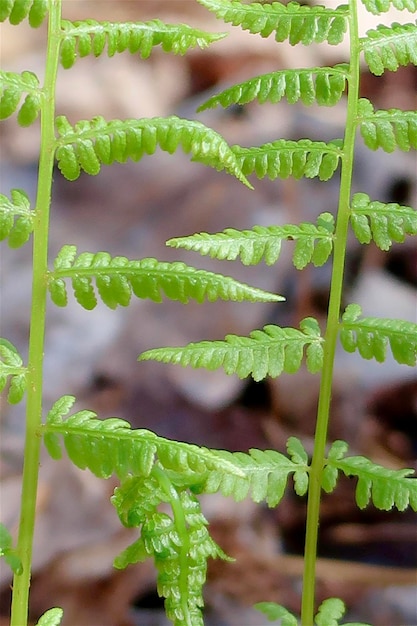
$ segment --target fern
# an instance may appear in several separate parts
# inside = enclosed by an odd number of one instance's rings
[[[10,384],[7,398],[9,403],[16,404],[22,400],[27,386],[26,375],[27,369],[23,365],[23,361],[19,353],[14,345],[6,339],[0,338],[0,392],[4,389],[10,377]]]
[[[213,258],[231,260],[240,259],[244,265],[255,265],[264,260],[267,265],[273,265],[280,256],[282,239],[296,240],[293,256],[293,263],[297,269],[301,269],[311,262],[316,266],[321,266],[326,262],[332,250],[333,244],[334,218],[330,213],[322,213],[317,220],[317,225],[303,223],[298,226],[293,225],[275,226],[255,226],[249,230],[238,230],[229,228],[220,233],[215,234],[201,233],[190,236],[170,239],[167,243],[168,246],[196,251],[203,255],[209,255]]]
[[[41,104],[41,93],[39,87],[39,81],[37,77],[33,72],[25,71],[19,74],[0,70],[0,120],[5,119],[12,115],[17,109],[21,100],[23,92],[27,94],[18,112],[18,123],[22,126],[29,126],[37,119]]]
[[[346,609],[344,604],[339,598],[328,598],[322,602],[315,617],[314,624],[317,626],[339,626],[339,622],[345,613]],[[279,620],[280,626],[298,626],[299,622],[297,618],[284,607],[274,602],[260,602],[255,605],[255,608],[262,612],[270,621]],[[371,626],[368,624],[355,622],[355,623],[344,624],[340,626]]]
[[[0,241],[7,239],[10,247],[15,248],[19,247],[27,242],[33,230],[33,219],[34,215],[30,207],[30,201],[27,195],[23,190],[17,189],[11,189],[11,199],[0,193]]]
[[[91,253],[87,252],[82,253],[76,258],[76,247],[67,245],[62,248],[54,262],[54,271],[50,272],[48,278],[48,287],[53,302],[59,306],[66,306],[68,300],[65,279],[71,280],[75,296],[79,304],[86,309],[91,310],[97,305],[97,296],[92,282],[94,278],[100,299],[110,308],[115,309],[118,305],[127,306],[133,293],[137,298],[148,298],[159,303],[162,299],[161,292],[168,298],[185,303],[192,299],[202,303],[205,299],[212,302],[218,299],[240,301],[246,300],[271,302],[285,300],[282,296],[269,293],[240,282],[232,278],[190,267],[181,262],[168,263],[149,258],[131,261],[122,256],[112,257],[106,252]]]
[[[101,55],[106,48],[109,57],[127,50],[132,54],[139,52],[143,60],[149,57],[153,48],[161,44],[163,51],[183,55],[189,48],[196,47],[205,48],[212,43],[221,39],[227,35],[223,34],[209,33],[182,24],[176,25],[164,24],[161,20],[157,19],[142,23],[135,23],[131,22],[119,23],[99,22],[93,19],[81,21],[71,22],[66,20],[62,21],[63,38],[61,46],[61,62],[64,68],[68,69],[72,66],[78,57],[83,57],[93,54],[97,57]]]
[[[342,471],[346,476],[356,476],[358,480],[356,491],[356,502],[360,508],[365,508],[371,500],[375,507],[382,510],[389,510],[394,507],[403,512],[409,505],[413,510],[417,510],[417,482],[414,469],[392,470],[379,465],[362,456],[345,457],[348,445],[343,441],[335,441],[329,451],[327,462],[323,476],[323,487],[326,492],[331,492],[336,484],[338,472]]]
[[[63,609],[55,607],[46,611],[38,620],[35,626],[59,626],[63,617]]]
[[[389,250],[394,240],[400,243],[404,241],[406,235],[413,235],[417,234],[417,213],[413,208],[392,203],[385,204],[377,201],[371,201],[368,195],[363,193],[357,193],[352,197],[351,212],[351,223],[354,233],[361,244],[368,244],[372,239],[381,250]]]
[[[349,304],[342,317],[342,321],[340,329],[340,340],[344,349],[349,353],[358,350],[363,359],[375,359],[379,362],[383,362],[386,357],[386,349],[389,342],[394,359],[399,363],[411,366],[416,365],[417,355],[417,324],[410,321],[368,317],[360,318],[362,308],[356,304]]]
[[[19,557],[16,549],[13,545],[13,540],[11,535],[8,530],[4,524],[0,523],[0,556],[17,575],[21,574],[23,570],[21,560]]]
[[[323,356],[323,343],[317,321],[312,318],[305,318],[300,324],[300,330],[292,328],[282,328],[272,325],[267,325],[261,330],[253,330],[248,337],[232,335],[227,335],[224,341],[206,341],[191,343],[184,347],[151,349],[141,354],[138,360],[153,360],[169,363],[174,363],[195,368],[203,367],[209,370],[214,370],[222,367],[227,375],[236,374],[241,378],[245,378],[251,375],[255,381],[260,381],[268,376],[277,377],[283,372],[294,373],[299,370],[303,357],[304,350],[306,346],[306,363],[310,372],[315,373],[321,369]]]
[[[269,4],[261,4],[255,1],[248,6],[237,0],[198,0],[201,4],[214,13],[226,23],[230,23],[254,34],[260,34],[263,38],[275,33],[275,41],[282,42],[288,39],[291,46],[300,43],[308,45],[327,41],[331,46],[341,43],[347,27],[348,6],[341,6],[333,10],[327,9],[321,6],[310,7],[301,5],[296,2],[289,2],[286,6],[276,1]]]
[[[25,19],[28,18],[30,25],[35,28],[41,25],[47,14],[48,8],[48,0],[1,0],[0,5],[0,23],[8,19],[12,25],[16,25],[20,23]]]
[[[209,471],[220,470],[231,474],[242,475],[242,470],[229,459],[219,459],[216,453],[205,448],[190,444],[168,440],[158,436],[154,433],[144,429],[132,430],[129,423],[116,417],[100,421],[93,411],[82,410],[63,420],[75,402],[74,396],[63,396],[54,405],[48,414],[46,422],[42,427],[45,446],[52,458],[59,459],[62,455],[60,437],[62,437],[67,453],[73,463],[82,469],[87,468],[99,477],[107,478],[114,474],[123,479],[130,474],[140,476],[149,476],[157,458],[161,466],[168,470],[188,474],[194,482]]]
[[[234,104],[243,105],[256,99],[261,103],[269,102],[277,103],[285,96],[291,105],[300,100],[306,105],[316,103],[323,106],[333,106],[340,100],[345,90],[348,67],[345,63],[332,67],[311,68],[296,70],[286,70],[273,72],[252,78],[244,82],[236,84],[209,99],[197,109],[201,111],[218,106],[227,107]]]
[[[374,14],[378,15],[383,12],[386,12],[390,10],[391,6],[399,10],[407,10],[413,12],[417,11],[417,0],[361,0],[365,6],[368,11]]]
[[[317,142],[306,139],[295,141],[281,139],[256,147],[245,148],[238,146],[232,146],[238,165],[247,177],[254,172],[259,179],[268,176],[272,181],[278,177],[286,179],[291,176],[297,179],[304,177],[310,178],[319,177],[320,181],[330,180],[337,168],[341,154],[340,145],[340,140],[337,139],[329,143]]]
[[[411,63],[417,66],[417,32],[415,24],[403,24],[393,23],[391,28],[384,25],[380,25],[374,30],[368,30],[365,38],[360,39],[362,49],[364,52],[365,60],[371,72],[378,76],[383,74],[385,70],[396,71],[399,66],[405,66]]]
[[[100,115],[91,121],[80,121],[73,128],[64,116],[59,116],[56,121],[57,129],[60,136],[56,153],[59,169],[68,180],[76,180],[82,170],[91,175],[98,174],[102,164],[109,165],[115,161],[124,162],[129,158],[135,161],[140,160],[144,154],[153,154],[158,146],[172,155],[180,146],[186,153],[192,153],[192,160],[209,165],[218,170],[225,170],[250,187],[246,179],[240,170],[235,156],[225,140],[216,132],[199,122],[181,119],[177,117],[141,119],[105,121]]]
[[[397,149],[408,151],[412,148],[417,149],[417,111],[404,111],[396,109],[374,111],[373,105],[367,99],[361,98],[358,104],[358,117],[360,124],[360,131],[367,147],[373,150],[380,148],[389,153]]]

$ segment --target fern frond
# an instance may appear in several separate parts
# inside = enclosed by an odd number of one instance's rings
[[[149,57],[154,47],[160,45],[164,51],[182,55],[188,50],[195,47],[205,48],[212,43],[225,37],[226,33],[210,33],[182,24],[166,24],[157,19],[142,23],[138,22],[110,23],[88,19],[88,20],[72,22],[66,20],[62,20],[63,37],[61,45],[61,62],[64,68],[71,68],[78,57],[84,57],[92,54],[98,58],[106,49],[109,57],[127,50],[132,54],[139,52],[144,60]]]
[[[54,405],[48,414],[46,422],[42,429],[45,445],[52,458],[59,459],[62,455],[60,438],[62,438],[68,455],[75,465],[83,469],[87,468],[99,477],[107,478],[114,474],[124,480],[129,473],[135,476],[149,476],[156,461],[167,470],[197,476],[213,470],[240,475],[242,470],[227,459],[222,460],[213,452],[206,448],[162,438],[150,431],[144,429],[132,430],[129,422],[116,418],[100,420],[93,411],[82,410],[63,420],[73,405],[75,398],[71,396],[63,396]]]
[[[267,265],[273,265],[279,257],[281,250],[282,240],[288,239],[296,241],[293,257],[293,263],[297,269],[301,269],[311,262],[316,266],[321,266],[326,262],[332,250],[333,245],[334,217],[329,213],[322,213],[317,220],[317,225],[309,223],[303,223],[298,226],[293,225],[273,226],[255,226],[251,229],[241,231],[230,228],[216,234],[201,233],[185,237],[174,238],[167,241],[168,246],[190,250],[222,260],[234,260],[239,258],[244,265],[258,265],[263,259]]]
[[[367,317],[360,318],[362,308],[356,304],[349,304],[342,317],[340,332],[340,340],[343,347],[348,353],[358,350],[363,359],[375,359],[379,362],[383,362],[386,357],[386,349],[389,342],[394,359],[399,363],[411,366],[416,365],[417,357],[417,324],[409,321]]]
[[[147,298],[160,303],[163,294],[170,299],[186,303],[192,298],[201,303],[205,300],[212,302],[218,299],[237,301],[254,301],[273,302],[285,300],[282,296],[266,292],[238,281],[232,278],[204,270],[196,269],[181,262],[160,262],[152,258],[137,260],[129,260],[123,256],[112,257],[106,252],[91,253],[87,252],[82,253],[76,258],[76,247],[67,245],[62,248],[54,262],[54,270],[48,275],[48,288],[53,302],[59,306],[67,306],[67,293],[65,279],[71,280],[75,296],[79,304],[90,311],[97,305],[96,291],[91,281],[95,280],[97,291],[102,301],[110,308],[115,309],[118,305],[125,306],[129,304],[132,294],[139,298]]]
[[[33,230],[33,219],[34,215],[30,207],[30,201],[27,195],[23,190],[17,189],[11,189],[11,199],[0,193],[0,241],[7,239],[10,247],[15,248],[19,247],[27,242]]]
[[[400,24],[394,23],[390,27],[383,25],[379,25],[376,29],[368,30],[365,37],[360,39],[362,49],[364,53],[365,60],[371,72],[378,76],[382,75],[385,70],[396,71],[399,66],[405,66],[411,63],[417,66],[417,23]]]
[[[231,148],[236,157],[238,165],[246,176],[255,173],[258,178],[268,177],[271,181],[279,177],[284,179],[291,176],[297,179],[302,177],[311,178],[317,177],[324,181],[331,179],[337,168],[341,154],[341,142],[337,139],[328,143],[312,141],[308,139],[296,141],[280,139],[260,146],[247,148],[236,145]]]
[[[389,250],[394,240],[400,243],[404,241],[406,235],[413,235],[417,234],[417,211],[410,207],[391,203],[386,204],[376,201],[371,201],[368,195],[363,193],[358,193],[353,196],[351,206],[351,222],[352,228],[359,242],[363,244],[368,244],[372,239],[381,250]]]
[[[365,6],[368,11],[376,15],[390,10],[391,6],[399,10],[407,10],[411,12],[417,12],[417,0],[362,0],[362,2]]]
[[[4,389],[10,377],[10,384],[7,398],[9,403],[14,404],[19,403],[22,399],[26,390],[27,382],[26,378],[27,368],[23,366],[23,361],[19,353],[14,345],[4,338],[0,338],[0,392]]]
[[[328,457],[325,470],[330,471],[330,475],[334,476],[336,481],[338,471],[342,471],[347,476],[356,476],[358,480],[355,497],[359,508],[365,508],[371,500],[375,507],[382,510],[389,510],[394,507],[403,512],[409,505],[413,510],[417,510],[417,480],[413,469],[392,470],[379,465],[362,456],[344,457],[348,447],[345,442],[335,441]]]
[[[397,149],[408,151],[412,148],[417,149],[417,111],[404,111],[399,109],[381,110],[375,111],[370,101],[362,97],[358,103],[358,120],[360,123],[360,131],[366,145],[372,150],[380,148],[389,153]]]
[[[103,117],[99,116],[90,121],[79,121],[73,128],[64,116],[59,116],[56,121],[57,129],[60,136],[57,143],[56,157],[58,161],[58,166],[64,176],[71,181],[77,179],[82,169],[91,176],[99,173],[102,164],[109,165],[116,161],[123,162],[130,158],[134,161],[140,160],[144,154],[154,154],[158,146],[172,155],[180,146],[185,153],[192,153],[192,161],[197,161],[219,170],[224,170],[251,188],[240,169],[235,155],[228,144],[218,133],[199,122],[179,118],[175,116],[164,118],[157,118],[105,121]]]
[[[203,367],[211,371],[222,367],[227,375],[236,374],[241,378],[245,378],[251,375],[255,381],[260,381],[268,376],[277,377],[283,372],[294,373],[299,369],[302,361],[305,347],[307,367],[313,374],[321,369],[323,356],[323,343],[317,321],[312,318],[305,318],[300,324],[300,330],[269,325],[260,330],[252,331],[248,337],[232,335],[227,335],[224,341],[205,341],[189,344],[183,347],[169,347],[153,349],[146,351],[139,356],[139,360],[154,360],[166,363],[174,363],[195,368]]]
[[[41,25],[48,12],[48,0],[1,0],[0,5],[0,22],[4,22],[7,18],[13,26],[21,23],[24,19],[28,18],[30,25],[35,28]]]
[[[0,120],[6,119],[14,113],[18,108],[23,94],[27,94],[22,105],[20,106],[17,118],[19,125],[25,127],[33,123],[37,118],[39,113],[41,102],[41,92],[39,86],[39,80],[33,72],[25,71],[21,73],[6,72],[0,70]]]
[[[226,23],[230,23],[254,34],[259,34],[263,37],[267,37],[274,32],[276,41],[281,42],[288,40],[291,45],[299,43],[306,45],[327,41],[331,45],[338,45],[343,39],[347,26],[348,7],[342,6],[335,9],[327,9],[322,6],[304,6],[297,2],[290,2],[286,5],[276,2],[265,4],[254,2],[248,5],[236,0],[197,0],[205,7]]]
[[[341,98],[345,89],[348,67],[345,63],[331,67],[327,67],[277,71],[261,75],[235,85],[210,98],[198,108],[199,112],[219,105],[225,108],[234,104],[244,105],[256,99],[261,103],[269,102],[277,103],[285,96],[290,104],[301,100],[306,106],[315,103],[324,106],[334,106]]]
[[[228,460],[241,470],[242,475],[227,473],[219,469],[210,472],[200,491],[207,493],[215,493],[220,492],[224,495],[233,497],[236,501],[240,501],[250,496],[254,502],[266,501],[269,507],[275,507],[280,501],[284,494],[289,474],[293,474],[296,482],[296,490],[299,495],[304,495],[308,487],[308,458],[306,452],[303,457],[294,456],[290,458],[274,450],[267,450],[251,449],[249,453],[237,452],[233,453],[221,450],[215,452],[221,460]],[[288,445],[289,452],[293,443],[291,438]]]

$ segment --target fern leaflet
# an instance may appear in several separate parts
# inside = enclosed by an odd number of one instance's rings
[[[361,39],[361,45],[364,52],[365,60],[371,72],[378,76],[382,75],[385,70],[396,71],[399,66],[405,66],[411,63],[417,66],[417,31],[416,24],[402,24],[394,23],[390,27],[383,25],[379,25],[376,29],[367,31],[366,37]]]
[[[40,617],[35,626],[60,626],[63,616],[63,609],[54,607],[48,610]]]
[[[363,359],[375,359],[379,362],[383,362],[386,357],[386,349],[389,342],[394,359],[401,364],[412,366],[416,365],[417,355],[417,324],[410,321],[368,317],[360,318],[362,308],[356,304],[349,304],[342,317],[340,333],[340,340],[344,349],[349,353],[358,350]]]
[[[129,158],[136,162],[146,154],[154,154],[158,146],[163,150],[171,154],[181,146],[185,153],[192,153],[192,161],[198,161],[219,170],[224,170],[233,175],[247,186],[251,187],[239,168],[236,156],[227,143],[218,133],[196,121],[182,119],[175,117],[105,121],[103,117],[99,116],[90,121],[79,121],[73,128],[64,116],[59,116],[56,121],[59,136],[56,154],[59,169],[68,180],[76,180],[82,170],[91,175],[97,175],[102,164],[109,165],[115,161],[124,162]]]
[[[409,506],[416,511],[417,507],[417,481],[413,469],[392,470],[379,465],[362,456],[344,457],[347,450],[347,444],[342,441],[335,441],[329,453],[324,475],[324,487],[327,492],[331,491],[336,483],[338,471],[342,471],[346,476],[356,476],[358,480],[355,497],[358,507],[365,508],[371,500],[375,507],[382,510],[390,510],[395,506],[398,510],[403,511]]]
[[[272,181],[278,177],[286,179],[291,176],[297,179],[303,177],[312,178],[317,177],[321,180],[325,181],[330,179],[337,169],[341,152],[341,142],[337,139],[329,143],[317,142],[306,139],[295,141],[281,139],[260,146],[247,148],[238,146],[232,146],[232,150],[236,157],[238,165],[246,176],[255,173],[258,178],[263,178],[267,175]]]
[[[0,558],[3,558],[6,563],[7,563],[14,573],[18,575],[22,573],[23,571],[21,560],[16,549],[13,545],[13,540],[11,535],[6,526],[2,523],[0,523]]]
[[[305,347],[307,366],[310,372],[315,373],[321,369],[323,357],[323,343],[317,321],[312,318],[305,318],[300,324],[300,330],[268,325],[261,330],[253,330],[248,337],[232,335],[227,335],[224,341],[206,341],[191,343],[184,347],[167,347],[148,350],[140,355],[139,360],[154,360],[167,363],[175,363],[184,366],[190,365],[194,368],[200,367],[212,370],[222,367],[227,375],[236,374],[241,378],[245,378],[251,375],[255,381],[260,381],[268,376],[277,377],[283,372],[294,373],[299,369],[302,361]]]
[[[0,120],[6,119],[14,113],[18,108],[23,93],[27,93],[23,103],[19,109],[17,118],[18,122],[21,126],[30,126],[37,118],[39,113],[41,102],[41,92],[39,86],[39,81],[37,77],[33,72],[25,71],[19,74],[0,70]]]
[[[27,242],[33,230],[33,219],[34,215],[30,207],[30,201],[27,195],[23,190],[17,189],[11,189],[11,199],[0,193],[0,241],[7,239],[10,247],[15,248],[19,247]]]
[[[282,42],[288,39],[291,46],[300,43],[308,45],[314,42],[319,43],[326,41],[333,46],[342,42],[347,26],[348,7],[342,6],[332,10],[319,6],[304,6],[297,2],[290,2],[286,5],[276,2],[265,4],[254,2],[248,5],[236,0],[197,0],[204,6],[225,22],[230,23],[254,34],[260,34],[263,38],[275,33],[275,41]]]
[[[285,607],[274,602],[260,602],[255,604],[254,603],[254,608],[259,611],[267,617],[269,621],[276,621],[280,620],[279,623],[280,626],[299,626],[299,621],[294,614],[290,613]]]
[[[417,111],[403,111],[399,109],[381,110],[375,111],[370,101],[362,97],[358,103],[358,120],[360,123],[360,130],[365,143],[372,151],[381,148],[388,153],[392,152],[397,148],[404,151],[408,151],[412,148],[417,149]]]
[[[318,609],[317,615],[315,617],[315,626],[339,626],[339,620],[344,616],[346,610],[344,602],[338,598],[326,598],[321,604]],[[371,626],[368,624],[355,622],[355,623],[348,622],[350,623],[341,624],[340,626]]]
[[[362,2],[365,6],[368,11],[376,15],[390,10],[391,6],[399,10],[403,10],[405,9],[411,12],[417,12],[417,0],[362,0]]]
[[[118,305],[127,306],[133,293],[137,298],[147,298],[160,303],[163,294],[170,299],[186,303],[192,298],[201,303],[206,299],[211,302],[218,299],[238,301],[246,300],[270,302],[285,300],[282,296],[266,292],[238,281],[232,278],[204,270],[195,269],[181,262],[160,262],[152,258],[137,260],[129,260],[123,256],[112,257],[106,252],[91,253],[87,252],[82,253],[76,258],[76,246],[65,245],[61,250],[55,260],[54,269],[48,276],[48,288],[53,302],[59,306],[66,306],[67,302],[66,277],[71,280],[75,296],[79,304],[90,311],[97,305],[96,292],[92,283],[94,278],[100,299],[110,308],[115,309]]]
[[[251,229],[241,231],[229,228],[220,233],[215,234],[201,233],[190,236],[170,239],[167,243],[169,247],[189,249],[221,260],[234,260],[239,258],[244,265],[255,265],[264,260],[267,265],[273,265],[279,257],[283,238],[296,241],[293,256],[293,263],[297,269],[301,269],[311,262],[316,266],[321,266],[326,262],[332,250],[333,245],[334,217],[329,213],[323,213],[318,217],[317,224],[303,223],[298,226],[293,225],[275,226],[255,226]]]
[[[7,18],[13,26],[20,23],[28,17],[29,23],[32,27],[36,27],[40,26],[47,14],[48,10],[48,0],[2,0],[0,4],[0,22],[4,22]]]
[[[301,100],[306,106],[315,103],[324,106],[334,106],[340,99],[345,89],[348,67],[345,63],[332,67],[312,68],[293,70],[286,70],[273,72],[252,78],[244,82],[234,85],[209,99],[199,107],[197,111],[202,111],[219,105],[225,108],[234,104],[244,105],[256,99],[261,103],[269,102],[277,103],[285,96],[291,104]]]
[[[71,68],[78,56],[83,57],[92,54],[97,57],[101,55],[107,46],[107,53],[109,57],[127,50],[132,54],[139,52],[144,60],[149,57],[154,46],[161,45],[164,51],[182,55],[189,49],[197,46],[203,48],[225,37],[226,34],[209,33],[201,30],[195,29],[183,24],[166,24],[157,19],[142,23],[138,22],[113,23],[90,20],[71,22],[66,20],[62,21],[63,37],[61,48],[61,62],[64,68]]]
[[[114,474],[123,480],[130,474],[137,476],[149,476],[157,458],[160,465],[168,470],[188,475],[191,482],[201,479],[201,475],[213,470],[219,470],[233,474],[242,475],[242,470],[228,459],[219,459],[217,455],[208,449],[194,445],[169,440],[159,437],[153,432],[143,429],[132,430],[129,423],[118,418],[98,419],[94,411],[82,410],[63,420],[75,402],[75,398],[71,396],[63,396],[54,405],[48,414],[46,423],[42,428],[45,445],[52,458],[59,459],[62,455],[60,437],[62,437],[68,455],[75,465],[83,469],[87,468],[99,477],[107,478]]]
[[[248,454],[243,452],[213,451],[219,456],[219,460],[228,460],[241,470],[242,475],[227,473],[221,470],[210,472],[199,490],[205,493],[213,493],[220,492],[225,496],[232,496],[236,501],[240,501],[250,496],[254,502],[266,501],[269,507],[275,507],[280,501],[284,494],[289,474],[294,474],[295,488],[298,495],[304,495],[308,487],[308,457],[297,438],[291,437],[288,443],[288,450],[290,458],[274,450],[267,450],[251,449]],[[293,446],[303,451],[303,455],[291,454]]]
[[[372,239],[381,250],[389,250],[394,240],[400,243],[404,241],[406,235],[413,235],[417,234],[417,212],[413,208],[392,203],[387,204],[376,201],[370,201],[369,195],[362,193],[357,193],[352,197],[351,212],[351,222],[352,228],[359,242],[363,244],[368,244]]]
[[[23,366],[23,361],[19,353],[14,345],[4,338],[0,338],[0,392],[4,389],[10,376],[10,384],[7,398],[9,403],[14,404],[19,403],[22,399],[26,390],[27,382],[26,378],[27,368]]]

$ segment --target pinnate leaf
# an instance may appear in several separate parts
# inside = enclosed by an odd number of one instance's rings
[[[146,154],[154,154],[158,146],[172,155],[179,147],[186,153],[192,153],[192,161],[197,161],[219,170],[224,170],[251,188],[239,167],[236,156],[227,143],[218,133],[199,122],[179,118],[175,116],[164,118],[156,118],[106,121],[103,117],[99,116],[90,121],[84,120],[79,122],[73,127],[64,116],[60,116],[55,120],[59,136],[56,157],[58,161],[58,166],[64,176],[71,181],[77,179],[82,170],[91,175],[98,174],[102,164],[109,165],[115,161],[124,162],[130,159],[137,162]]]
[[[18,110],[18,123],[22,126],[28,126],[34,122],[37,118],[39,113],[41,102],[41,91],[39,87],[39,81],[36,75],[32,72],[28,71],[24,71],[20,74],[10,72],[0,71],[0,119],[6,119]],[[27,94],[22,104],[19,109],[20,100],[25,92]]]
[[[7,239],[10,247],[15,248],[19,247],[27,242],[33,229],[33,213],[30,207],[30,201],[27,195],[23,190],[17,189],[11,189],[11,199],[0,193],[0,241]]]
[[[412,148],[417,149],[417,111],[403,111],[399,109],[380,110],[375,111],[370,101],[364,98],[360,98],[358,105],[358,118],[361,134],[367,147],[373,150],[380,148],[389,153],[398,148],[403,151],[408,151]]]
[[[276,41],[281,42],[288,40],[291,45],[299,43],[309,45],[314,42],[319,43],[326,41],[333,46],[342,42],[347,26],[347,6],[341,6],[334,9],[327,9],[321,6],[310,7],[291,1],[285,5],[279,2],[275,2],[264,4],[254,2],[248,5],[236,0],[197,0],[204,6],[225,22],[230,23],[254,34],[259,34],[263,37],[267,37],[273,33]]]
[[[406,235],[413,235],[417,234],[417,211],[410,207],[391,203],[386,204],[376,201],[371,201],[368,195],[363,193],[357,193],[352,197],[351,212],[351,222],[352,228],[358,240],[363,244],[370,243],[372,239],[381,250],[389,250],[393,242],[403,242]]]
[[[143,59],[149,58],[153,47],[160,45],[165,52],[183,55],[188,49],[196,47],[205,48],[212,43],[223,38],[225,34],[210,33],[182,24],[166,24],[158,19],[151,20],[147,22],[135,22],[113,23],[90,19],[82,21],[71,22],[67,20],[62,20],[63,38],[61,46],[61,62],[64,68],[70,68],[78,57],[84,57],[92,54],[98,58],[107,48],[107,53],[110,57],[128,50],[131,54],[139,53]]]
[[[291,176],[297,179],[302,177],[311,178],[318,177],[321,181],[330,180],[337,168],[341,154],[340,147],[340,139],[329,143],[317,142],[306,139],[296,141],[280,139],[276,141],[259,146],[246,148],[237,145],[232,148],[242,172],[247,176],[253,173],[259,178],[269,177],[272,181],[278,177],[286,179]]]
[[[109,307],[113,309],[120,305],[125,307],[129,304],[132,294],[139,298],[149,298],[159,303],[162,299],[162,294],[171,299],[186,303],[192,298],[201,303],[205,300],[214,301],[218,299],[238,301],[246,300],[270,302],[285,300],[282,296],[272,294],[240,282],[230,277],[190,267],[181,262],[160,262],[152,258],[147,258],[140,260],[129,260],[125,257],[112,257],[106,252],[91,253],[85,252],[76,257],[76,247],[67,245],[62,248],[55,261],[54,270],[49,274],[48,285],[52,300],[59,306],[67,305],[66,278],[71,280],[75,296],[80,305],[87,309],[93,309],[97,303],[96,291],[93,285],[94,278],[97,291],[102,301]]]
[[[8,19],[12,25],[17,25],[27,18],[29,19],[29,23],[32,27],[36,27],[40,26],[47,14],[48,10],[48,0],[2,0],[0,4],[0,23]]]
[[[359,305],[349,304],[342,317],[340,332],[340,340],[344,349],[349,353],[358,350],[363,359],[375,359],[380,362],[385,361],[387,344],[389,343],[394,358],[398,363],[413,366],[417,363],[417,324],[410,321],[368,317],[360,317],[361,309]]]
[[[27,384],[26,376],[27,372],[27,368],[23,366],[23,361],[18,351],[14,345],[4,338],[0,338],[0,392],[4,389],[9,379],[10,381],[7,398],[9,403],[14,404],[19,403],[22,399],[26,390]]]
[[[417,11],[417,0],[362,0],[363,5],[364,4],[368,11],[376,15],[389,11],[391,7],[393,7],[399,10],[407,10],[413,12]]]
[[[395,71],[401,66],[405,66],[409,64],[417,65],[417,25],[412,23],[404,24],[393,23],[390,27],[383,25],[379,25],[376,29],[368,30],[365,38],[360,39],[362,48],[364,52],[365,60],[371,72],[376,75],[382,75],[385,70]]]
[[[256,226],[248,230],[238,230],[229,228],[220,233],[215,234],[201,233],[185,237],[174,238],[167,241],[167,246],[196,251],[203,255],[208,255],[212,258],[231,260],[239,258],[244,265],[258,265],[262,260],[268,265],[274,264],[280,256],[282,241],[286,239],[295,240],[296,244],[293,255],[293,261],[296,268],[302,270],[310,261],[316,266],[321,266],[326,262],[333,248],[334,217],[329,213],[323,213],[318,217],[317,225],[307,223],[303,223],[298,226],[293,225],[273,226]]]
[[[151,349],[141,354],[138,360],[154,360],[167,363],[175,363],[184,366],[190,365],[194,368],[200,367],[212,370],[222,367],[228,375],[236,374],[241,378],[245,378],[251,375],[255,381],[260,381],[268,376],[277,377],[283,372],[294,373],[299,370],[306,347],[306,362],[308,368],[313,374],[321,369],[323,355],[323,341],[317,321],[312,318],[307,318],[300,323],[300,330],[293,328],[283,328],[272,325],[267,325],[261,330],[253,330],[248,337],[232,335],[227,335],[224,341],[203,341],[189,344],[183,347]],[[308,350],[314,346],[312,353]]]
[[[291,104],[300,100],[306,105],[317,103],[324,106],[334,106],[340,99],[345,89],[348,66],[343,64],[332,67],[312,68],[305,69],[277,71],[254,77],[244,82],[235,85],[213,96],[200,106],[197,110],[201,111],[218,106],[227,107],[234,104],[243,105],[256,100],[262,103],[268,102],[277,103],[285,96]]]

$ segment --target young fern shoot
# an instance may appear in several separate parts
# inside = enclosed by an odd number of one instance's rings
[[[118,120],[107,120],[100,116],[72,124],[56,108],[56,75],[91,55],[131,53],[147,59],[156,45],[167,53],[184,54],[193,46],[204,48],[224,37],[184,25],[165,24],[158,19],[140,23],[99,22],[94,19],[72,22],[62,18],[61,0],[0,0],[0,19],[17,26],[26,19],[33,28],[48,20],[44,84],[31,72],[0,72],[0,119],[16,114],[19,125],[28,126],[41,119],[37,197],[33,208],[25,190],[12,189],[9,196],[0,194],[0,238],[14,248],[33,243],[32,300],[27,364],[7,338],[0,340],[0,388],[8,388],[8,402],[19,403],[26,394],[26,431],[19,531],[16,546],[10,531],[0,524],[0,554],[14,571],[11,626],[27,625],[40,450],[42,442],[53,459],[61,459],[63,448],[76,466],[104,479],[114,475],[120,480],[111,501],[123,526],[138,528],[139,537],[113,561],[118,569],[151,557],[156,565],[158,594],[165,599],[166,615],[175,626],[203,626],[203,594],[208,558],[228,558],[212,538],[198,498],[199,494],[220,493],[239,501],[247,497],[275,508],[281,501],[291,475],[296,495],[308,497],[301,618],[301,626],[338,626],[345,612],[343,600],[331,597],[316,607],[315,578],[321,493],[335,490],[339,473],[357,478],[356,502],[360,509],[371,503],[381,510],[417,508],[417,483],[412,469],[387,469],[362,456],[347,456],[348,442],[336,441],[327,449],[336,344],[339,340],[346,352],[358,352],[365,359],[385,360],[388,344],[396,362],[413,366],[417,358],[417,324],[411,321],[362,317],[360,306],[352,302],[341,312],[347,239],[350,228],[361,244],[375,243],[383,251],[417,233],[416,212],[411,207],[382,202],[363,193],[351,194],[357,131],[370,150],[407,151],[417,148],[417,111],[376,110],[370,101],[359,97],[361,61],[377,76],[417,61],[417,25],[382,25],[359,38],[358,6],[378,15],[392,8],[417,12],[417,0],[353,0],[332,9],[295,2],[260,3],[235,0],[197,0],[222,21],[265,38],[307,46],[314,43],[340,44],[347,33],[350,55],[346,62],[335,66],[281,70],[252,78],[211,97],[200,109],[237,104],[289,101],[333,107],[347,94],[344,136],[328,142],[280,139],[255,147],[232,146],[217,132],[199,122],[176,117]],[[151,156],[159,148],[173,155],[179,148],[201,163],[234,176],[251,191],[248,177],[332,179],[340,165],[339,202],[333,213],[321,213],[315,223],[274,225],[172,238],[167,244],[223,260],[239,260],[246,265],[278,263],[283,240],[294,240],[293,265],[299,270],[333,261],[328,312],[323,332],[317,320],[307,316],[296,329],[269,324],[244,337],[229,333],[224,340],[196,342],[179,348],[153,348],[138,358],[206,368],[260,380],[298,371],[304,360],[310,373],[321,377],[313,455],[311,461],[299,438],[289,437],[286,454],[271,449],[232,453],[167,439],[145,429],[134,429],[120,418],[99,419],[93,411],[80,410],[70,414],[76,398],[68,394],[57,399],[49,413],[43,403],[43,373],[47,298],[60,307],[67,306],[69,282],[79,305],[91,311],[100,299],[107,307],[128,306],[133,296],[160,302],[164,297],[181,302],[223,300],[278,303],[286,299],[226,276],[152,258],[130,259],[103,251],[79,252],[70,241],[49,263],[52,175],[55,162],[63,176],[73,182],[83,173],[96,176],[104,165]],[[298,618],[278,603],[261,603],[256,606],[270,618],[288,626],[297,626]],[[59,625],[62,609],[51,609],[40,618],[38,626]]]

